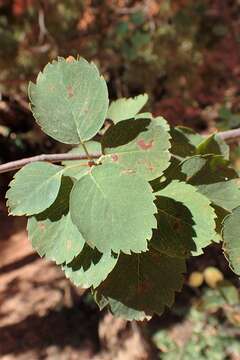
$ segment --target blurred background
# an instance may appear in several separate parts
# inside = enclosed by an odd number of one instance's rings
[[[95,62],[108,83],[110,99],[133,96],[146,92],[150,95],[149,109],[156,115],[163,115],[173,125],[185,125],[204,133],[240,127],[240,0],[149,0],[138,1],[116,0],[0,0],[0,163],[46,152],[60,152],[66,150],[62,145],[43,134],[35,123],[29,109],[27,94],[28,81],[34,80],[46,63],[58,56],[80,55]],[[93,303],[89,294],[73,287],[53,264],[40,259],[32,250],[26,236],[25,219],[14,219],[7,216],[4,200],[4,195],[12,174],[0,174],[0,359],[8,360],[17,359],[29,360],[46,359],[93,359],[98,360],[127,359],[240,360],[240,320],[239,281],[229,270],[217,247],[209,247],[204,258],[201,256],[189,263],[189,271],[183,293],[177,296],[176,305],[161,317],[154,317],[149,323],[129,324],[106,313],[100,313]],[[235,168],[240,169],[240,147],[236,143],[232,150],[232,161]],[[225,280],[225,286],[218,287],[215,281],[220,278]]]

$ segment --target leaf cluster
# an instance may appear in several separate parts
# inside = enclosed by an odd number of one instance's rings
[[[240,272],[237,240],[239,236],[240,196],[237,173],[230,167],[228,146],[215,134],[206,139],[187,128],[179,127],[171,128],[163,117],[154,117],[151,113],[141,112],[148,98],[145,94],[129,99],[118,99],[109,105],[107,85],[95,65],[81,58],[57,59],[49,64],[39,73],[36,84],[30,83],[29,96],[34,117],[44,132],[62,143],[76,145],[71,151],[81,154],[85,152],[87,160],[75,161],[66,161],[59,165],[38,162],[26,165],[14,177],[7,194],[9,210],[12,215],[27,215],[29,237],[33,247],[41,256],[56,262],[75,285],[91,289],[100,308],[108,307],[114,314],[130,320],[134,319],[141,320],[163,312],[166,306],[170,307],[174,301],[175,292],[181,290],[186,270],[186,259],[201,254],[207,245],[224,240],[224,251],[235,271]],[[99,151],[99,159],[94,162],[91,158],[92,151]],[[110,125],[104,126],[106,118]]]

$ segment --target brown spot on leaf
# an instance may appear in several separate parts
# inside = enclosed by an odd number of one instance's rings
[[[179,230],[181,228],[181,224],[180,221],[176,220],[173,225],[173,229],[175,230]]]
[[[67,240],[67,250],[71,250],[72,246],[72,241],[71,240]]]
[[[46,227],[46,225],[45,224],[40,222],[39,224],[38,222],[38,226],[40,230],[40,231],[44,231]]]
[[[72,56],[68,56],[66,59],[66,61],[67,63],[71,63],[75,61],[75,58]]]
[[[153,144],[153,140],[149,141],[150,142],[146,142],[144,141],[146,140],[142,139],[137,141],[137,145],[143,150],[147,150],[151,148],[152,148]]]
[[[67,87],[67,91],[68,97],[73,97],[74,93],[74,91],[72,85],[68,85]]]
[[[154,172],[155,170],[155,168],[150,162],[147,166],[147,167],[150,172]]]
[[[146,281],[142,281],[139,285],[137,291],[140,296],[140,294],[144,294],[148,292],[149,292],[150,288],[151,290],[151,285],[148,281],[144,280]]]
[[[120,157],[116,154],[112,154],[111,157],[113,162],[117,162],[119,158]]]

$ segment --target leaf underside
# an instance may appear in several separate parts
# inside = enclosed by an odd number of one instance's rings
[[[37,214],[48,208],[55,200],[58,194],[60,188],[62,175],[62,167],[44,162],[36,162],[27,165],[17,172],[10,184],[10,188],[5,196],[8,199],[7,204],[11,214],[16,216]]]
[[[67,263],[71,262],[73,258],[80,253],[85,243],[83,237],[77,228],[72,222],[69,211],[69,197],[73,184],[72,180],[67,177],[63,177],[61,187],[57,198],[50,208],[38,215],[30,217],[28,221],[28,235],[33,247],[38,253],[40,256],[44,256],[48,259],[54,261],[58,264]]]
[[[156,221],[155,216],[156,208],[153,202],[154,198],[151,187],[146,180],[134,174],[130,174],[117,165],[111,164],[104,164],[99,166],[93,167],[89,173],[85,175],[75,184],[70,197],[70,209],[72,220],[88,243],[91,247],[95,247],[101,252],[113,251],[117,253],[121,251],[128,254],[132,252],[141,252],[147,250],[148,242],[152,235],[152,229],[156,227]]]
[[[102,159],[103,162],[108,162],[120,165],[124,170],[136,173],[143,177],[149,181],[159,177],[169,165],[170,157],[171,156],[169,151],[170,145],[170,135],[164,126],[161,118],[150,119],[138,118],[137,119],[127,120],[119,123],[109,129],[106,133],[102,142],[105,156]]]
[[[137,113],[141,110],[148,100],[148,95],[146,94],[142,94],[144,95],[139,95],[133,98],[121,98],[115,101],[111,102],[111,103],[108,110],[107,117],[108,118],[112,120],[115,124],[121,121],[133,118]]]
[[[58,58],[58,60],[48,64],[43,71],[39,73],[36,84],[30,83],[29,88],[29,96],[32,106],[32,112],[37,122],[45,133],[57,140],[69,144],[77,144],[90,139],[99,131],[103,124],[107,113],[108,103],[108,92],[105,80],[100,76],[97,68],[93,63],[89,63],[83,58],[69,62],[62,58]]]
[[[102,254],[95,249],[90,248],[86,243],[81,253],[69,264],[62,267],[62,268],[65,273],[66,277],[70,279],[76,286],[83,288],[87,288],[91,287],[95,288],[100,285],[101,282],[105,280],[108,275],[113,269],[117,262],[118,258],[116,255],[114,257],[110,252]]]
[[[100,309],[101,310],[106,307],[109,309],[114,316],[119,317],[128,321],[132,321],[134,320],[138,321],[149,320],[151,319],[151,316],[145,315],[147,314],[143,311],[136,310],[123,304],[122,302],[116,300],[109,297],[106,299],[103,295],[99,294],[96,292],[94,292],[94,298]]]

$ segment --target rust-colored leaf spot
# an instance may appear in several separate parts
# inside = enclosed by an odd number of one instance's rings
[[[150,172],[154,172],[155,170],[155,168],[150,162],[147,166],[147,167]]]
[[[74,93],[74,91],[72,85],[68,85],[67,87],[67,91],[68,97],[73,97]]]
[[[39,224],[38,222],[38,224],[40,231],[44,231],[46,227],[45,224],[40,222]]]
[[[144,141],[146,140],[142,139],[137,141],[137,145],[143,150],[147,150],[151,148],[152,148],[153,144],[153,140],[149,141],[150,142],[146,142]]]
[[[66,61],[67,63],[71,63],[75,61],[75,58],[72,56],[68,56],[66,59]]]
[[[179,230],[181,228],[181,224],[179,220],[176,220],[173,225],[173,229],[175,230]]]
[[[112,154],[111,157],[113,162],[117,162],[119,160],[119,156],[116,154]]]
[[[142,281],[138,286],[138,290],[137,288],[138,294],[144,294],[148,292],[149,292],[150,288],[151,290],[151,285],[148,281],[144,280],[146,281]]]

